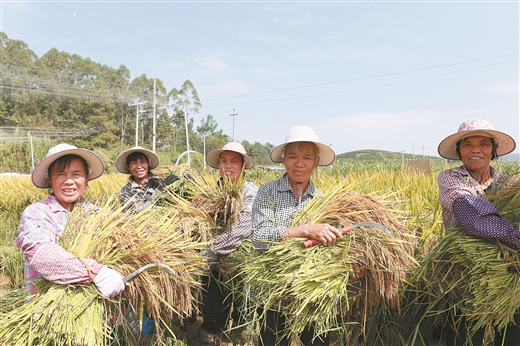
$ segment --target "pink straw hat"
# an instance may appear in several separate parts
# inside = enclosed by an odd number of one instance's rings
[[[154,152],[139,146],[135,146],[119,154],[116,160],[116,167],[118,171],[122,173],[129,174],[130,172],[126,164],[126,160],[128,156],[134,153],[138,152],[143,154],[147,157],[149,161],[149,165],[148,169],[149,171],[155,168],[159,165],[160,161],[158,156]]]
[[[335,160],[335,152],[328,146],[319,142],[317,134],[309,126],[292,126],[286,134],[285,142],[277,146],[271,151],[270,156],[271,160],[276,163],[283,163],[283,159],[282,154],[287,144],[297,142],[312,142],[317,146],[319,159],[318,164],[320,166],[327,166],[332,164]]]
[[[495,130],[494,126],[489,121],[478,119],[471,119],[462,123],[459,127],[458,132],[445,138],[438,146],[438,153],[443,157],[447,159],[460,160],[460,158],[456,151],[456,146],[459,141],[465,138],[473,136],[482,136],[492,138],[494,139],[496,146],[496,155],[499,156],[505,155],[515,150],[516,144],[512,137],[502,132]]]
[[[237,142],[230,142],[225,144],[222,149],[214,150],[210,152],[206,155],[206,161],[209,166],[213,168],[218,169],[218,165],[221,153],[225,151],[231,151],[239,153],[244,159],[245,166],[243,167],[246,169],[250,169],[254,167],[254,163],[252,159],[248,156],[247,156],[245,148],[241,144]]]
[[[48,171],[49,167],[53,162],[62,157],[71,154],[76,155],[84,159],[87,163],[89,171],[87,173],[87,181],[93,180],[101,176],[104,171],[104,164],[100,157],[92,151],[63,143],[49,149],[46,156],[35,168],[31,175],[32,181],[35,186],[41,188],[47,188],[51,187],[49,179],[49,173]]]

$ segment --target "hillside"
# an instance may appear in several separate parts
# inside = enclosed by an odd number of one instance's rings
[[[393,152],[381,150],[374,150],[367,149],[363,150],[360,150],[348,152],[337,155],[337,160],[340,162],[346,162],[344,161],[355,162],[376,163],[379,162],[402,162],[402,160],[423,159],[422,155],[412,154],[407,153]],[[424,159],[439,160],[443,160],[442,158],[438,157],[425,156]]]

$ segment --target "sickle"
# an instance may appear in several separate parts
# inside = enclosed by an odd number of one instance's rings
[[[160,267],[165,269],[172,273],[174,276],[177,273],[168,266],[164,264],[155,264],[151,263],[153,264],[148,264],[136,270],[130,274],[124,277],[123,280],[126,283],[144,271],[150,268],[155,267]]]

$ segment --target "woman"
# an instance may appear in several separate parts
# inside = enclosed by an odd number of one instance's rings
[[[518,228],[510,224],[499,216],[495,208],[485,197],[485,193],[488,188],[513,183],[515,179],[501,174],[490,165],[491,160],[511,152],[515,149],[516,145],[512,137],[502,132],[496,131],[489,121],[471,119],[461,124],[457,132],[445,138],[438,147],[439,154],[446,159],[462,160],[463,165],[440,173],[438,178],[439,194],[439,201],[441,205],[444,224],[446,228],[459,224],[467,234],[491,241],[500,242],[520,251],[520,232]]]
[[[202,330],[199,345],[217,345],[221,334],[226,329],[226,324],[229,318],[231,305],[226,299],[230,293],[223,287],[219,286],[217,281],[221,279],[218,265],[220,257],[228,255],[237,249],[244,239],[248,238],[251,233],[251,215],[252,207],[258,188],[255,184],[244,180],[244,170],[253,168],[254,164],[251,158],[247,156],[246,151],[240,143],[230,141],[222,149],[210,151],[206,157],[206,161],[209,166],[220,171],[220,184],[227,184],[226,180],[233,185],[242,184],[242,192],[243,206],[235,224],[230,229],[223,232],[214,239],[212,244],[206,253],[206,258],[210,267],[210,274],[202,279],[206,289],[202,293],[202,305],[201,310],[203,317]],[[238,320],[239,314],[235,311],[234,318]]]
[[[116,160],[116,167],[120,173],[130,174],[129,181],[120,191],[120,202],[124,212],[140,213],[154,202],[164,186],[169,184],[176,180],[176,176],[172,175],[166,178],[164,182],[159,178],[154,177],[151,171],[158,166],[160,161],[158,156],[152,151],[139,147],[134,147],[121,153]]]
[[[490,165],[491,160],[511,152],[515,149],[516,145],[512,137],[495,129],[492,124],[484,120],[471,119],[462,123],[457,132],[445,138],[438,147],[439,154],[446,159],[461,160],[464,165],[449,169],[440,173],[438,178],[439,194],[439,201],[441,205],[444,225],[446,229],[456,225],[469,235],[481,238],[489,241],[502,243],[520,251],[520,233],[519,229],[500,217],[495,207],[485,197],[486,190],[513,183],[516,179],[503,175]],[[506,334],[505,345],[517,345],[520,339],[520,334],[517,327],[507,328]],[[465,343],[465,331],[461,331],[456,338],[453,330],[446,330],[447,344],[453,345]],[[473,345],[481,345],[484,331],[482,329],[472,337]],[[502,337],[497,336],[494,342],[498,345],[502,345]]]
[[[284,143],[274,148],[270,155],[272,162],[285,164],[286,172],[280,179],[266,183],[260,187],[253,206],[252,222],[253,226],[251,238],[256,248],[260,250],[266,250],[272,244],[291,237],[303,237],[317,240],[326,246],[330,246],[350,228],[340,230],[328,224],[305,224],[291,227],[294,219],[319,192],[315,187],[311,179],[311,175],[318,166],[327,166],[333,163],[335,159],[335,153],[330,147],[319,142],[318,137],[310,127],[304,126],[294,126],[288,132]],[[280,345],[289,345],[289,339],[277,340],[276,332],[283,332],[283,315],[269,310],[266,321],[266,328],[261,329],[261,337],[264,345],[275,345],[278,341]],[[330,343],[329,337],[318,337],[312,342],[314,335],[313,329],[309,328],[302,334],[300,339],[304,345],[326,345]],[[357,280],[365,274],[360,270],[357,274],[353,274],[353,280]],[[356,263],[355,270],[359,269]]]
[[[50,188],[51,192],[46,200],[29,205],[23,212],[19,229],[20,233],[16,240],[16,245],[23,250],[25,266],[26,288],[28,294],[33,294],[37,292],[36,282],[42,277],[52,282],[60,284],[88,284],[93,281],[101,293],[108,298],[119,294],[126,287],[119,273],[89,258],[79,258],[69,253],[59,245],[61,235],[66,226],[69,215],[76,207],[88,211],[97,211],[97,207],[82,198],[89,181],[97,178],[103,174],[104,168],[103,162],[94,152],[66,144],[60,144],[48,150],[46,157],[36,167],[32,173],[32,181],[35,186],[41,188]]]

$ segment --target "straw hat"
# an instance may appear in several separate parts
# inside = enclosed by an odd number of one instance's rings
[[[104,171],[104,164],[100,157],[92,151],[63,143],[57,145],[54,147],[49,149],[45,158],[36,166],[31,175],[32,181],[35,186],[41,188],[47,188],[51,187],[49,179],[48,169],[51,164],[58,159],[66,155],[71,155],[71,154],[79,156],[86,161],[89,169],[87,176],[88,181],[93,180],[101,176]]]
[[[297,142],[311,142],[315,144],[319,151],[319,159],[318,166],[327,166],[331,164],[335,161],[335,152],[328,146],[319,142],[318,136],[316,134],[309,126],[295,126],[290,128],[286,135],[285,141],[283,144],[279,145],[272,150],[270,154],[271,160],[276,163],[283,163],[282,153],[287,144]]]
[[[213,168],[218,169],[219,158],[221,153],[225,151],[231,151],[239,153],[244,159],[245,166],[243,167],[246,169],[250,169],[254,167],[254,163],[251,158],[247,156],[245,148],[241,144],[237,142],[230,142],[225,144],[222,149],[214,150],[210,152],[206,155],[206,161],[209,166]]]
[[[160,162],[159,158],[154,152],[139,146],[135,146],[119,154],[116,160],[116,167],[118,171],[122,173],[129,174],[130,172],[126,164],[126,161],[129,155],[133,154],[138,152],[143,154],[147,157],[149,161],[149,165],[148,170],[152,170],[158,166]]]
[[[438,153],[443,157],[447,159],[460,160],[460,158],[456,151],[456,144],[462,139],[472,136],[482,136],[492,138],[494,139],[496,146],[496,152],[497,156],[502,156],[514,151],[516,144],[512,137],[502,132],[495,130],[494,126],[489,121],[478,119],[471,119],[462,123],[459,127],[458,132],[445,138],[438,146]]]

